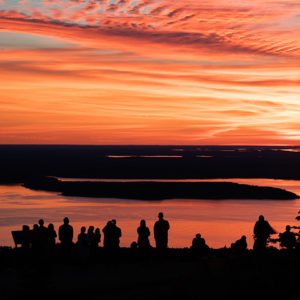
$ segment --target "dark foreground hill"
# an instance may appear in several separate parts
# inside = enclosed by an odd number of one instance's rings
[[[1,299],[80,299],[152,299],[226,299],[230,300],[239,299],[277,299],[294,300],[299,299],[299,283],[300,261],[299,253],[282,250],[270,249],[265,253],[257,254],[250,250],[241,255],[236,255],[229,249],[216,249],[204,256],[194,254],[188,249],[168,249],[160,254],[153,249],[149,252],[140,252],[133,249],[122,248],[117,252],[109,256],[100,248],[98,257],[89,260],[86,264],[82,264],[80,260],[74,258],[66,262],[59,259],[29,258],[23,255],[19,249],[11,249],[0,252],[0,283]]]
[[[40,190],[54,191],[59,192],[66,196],[98,197],[107,198],[119,198],[143,200],[185,199],[269,199],[288,200],[300,198],[296,194],[279,188],[255,186],[226,182],[136,182],[65,182],[54,178],[45,177],[41,178],[35,178],[25,182],[24,186],[28,188]]]

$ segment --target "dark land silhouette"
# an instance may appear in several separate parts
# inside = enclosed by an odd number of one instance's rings
[[[59,182],[54,179],[50,181],[49,177],[122,179],[198,179],[229,178],[263,178],[300,179],[300,148],[295,147],[237,146],[60,146],[0,145],[0,164],[2,168],[0,174],[0,183],[7,184],[21,183],[30,188],[58,191],[64,195],[98,197],[114,197],[145,200],[159,200],[172,198],[243,199],[296,199],[297,195],[280,189],[227,183],[157,182],[132,182],[128,183],[112,182]]]
[[[22,145],[0,145],[0,163],[1,167],[0,178],[0,183],[24,183],[29,177],[50,176],[73,178],[127,178],[140,179],[145,178],[176,179],[185,178],[189,179],[196,178],[255,178],[300,179],[300,147],[248,146],[92,146]],[[110,156],[121,156],[124,158],[114,158]],[[182,156],[179,159],[173,156]]]

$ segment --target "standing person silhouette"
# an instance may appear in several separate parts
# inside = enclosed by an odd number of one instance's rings
[[[98,247],[100,242],[101,242],[101,235],[100,230],[101,229],[97,228],[95,230],[95,241],[96,247]]]
[[[48,226],[48,233],[47,248],[48,254],[52,257],[54,256],[55,252],[55,239],[57,236],[56,232],[52,223],[51,222]]]
[[[48,228],[44,226],[44,220],[42,219],[40,219],[38,223],[39,223],[38,231],[39,237],[39,248],[40,254],[46,253],[45,252],[47,247],[48,241]]]
[[[146,224],[145,220],[141,220],[140,223],[140,227],[137,228],[138,236],[138,241],[137,243],[139,248],[150,248],[149,235],[150,237],[150,231],[148,227],[146,227]]]
[[[59,239],[61,242],[62,249],[64,257],[65,256],[69,256],[71,251],[73,236],[73,228],[70,224],[69,226],[69,220],[66,216],[63,221],[64,221],[64,224],[59,227]]]
[[[30,247],[30,227],[27,225],[23,225],[22,229],[23,233],[22,243],[21,245],[23,249],[29,249]]]
[[[263,215],[260,215],[258,220],[255,225],[254,228],[253,233],[254,231],[254,244],[253,246],[254,250],[261,250],[266,249],[269,237],[271,236],[269,235],[276,233],[274,229],[270,226],[269,222],[265,220]]]
[[[113,245],[112,230],[112,222],[110,221],[108,221],[106,225],[102,230],[103,234],[104,234],[103,245],[105,249],[109,249],[113,248],[112,243]]]
[[[91,257],[95,257],[96,255],[98,245],[96,241],[96,236],[94,230],[94,226],[89,226],[87,235],[88,235],[90,250],[90,255]]]
[[[121,229],[116,225],[116,221],[114,218],[112,221],[111,219],[112,229],[111,227],[112,231],[112,244],[113,248],[119,248],[120,246],[119,247],[120,241],[120,237],[122,236]]]
[[[82,225],[80,234],[78,234],[78,238],[77,243],[79,250],[79,254],[81,258],[83,264],[85,264],[88,256],[90,252],[89,249],[89,238],[87,233],[86,235],[86,227]]]
[[[163,219],[163,214],[161,211],[158,215],[159,220],[155,223],[154,228],[154,236],[156,243],[156,248],[163,249],[167,248],[168,246],[168,231],[170,227],[168,221]]]

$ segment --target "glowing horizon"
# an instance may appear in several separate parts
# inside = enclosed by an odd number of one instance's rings
[[[300,25],[300,2],[293,0],[282,1],[268,0],[236,1],[214,0],[198,3],[194,1],[154,0],[133,1],[129,0],[0,0],[0,81],[0,144],[83,144],[106,145],[282,145],[300,145]]]

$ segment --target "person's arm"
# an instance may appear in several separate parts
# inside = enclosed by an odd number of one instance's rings
[[[59,238],[60,242],[62,239],[62,235],[61,230],[62,232],[61,227],[59,227]]]
[[[257,223],[256,223],[253,230],[254,235],[256,236],[257,232]]]

